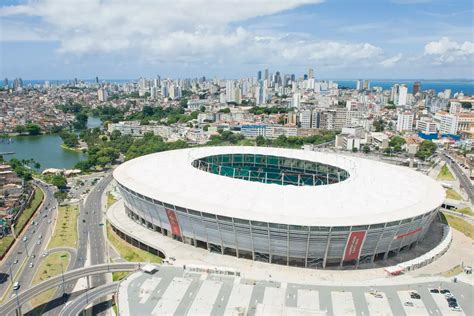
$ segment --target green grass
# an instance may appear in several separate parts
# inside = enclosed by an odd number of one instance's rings
[[[43,191],[40,188],[36,187],[35,189],[34,196],[30,202],[29,206],[24,210],[18,218],[15,224],[14,223],[15,234],[19,234],[32,216],[38,208],[42,201],[43,201],[44,195]]]
[[[109,191],[107,194],[107,208],[108,208],[117,201],[114,197]]]
[[[461,232],[468,237],[472,239],[474,239],[474,225],[472,225],[466,221],[456,216],[447,214],[444,214],[447,221],[450,226],[455,229]]]
[[[474,216],[474,212],[469,207],[465,207],[465,208],[456,209],[455,211],[459,213],[467,215]]]
[[[70,257],[69,253],[65,252],[59,252],[48,255],[41,262],[37,269],[32,281],[32,285],[35,285],[44,281],[50,278],[61,274],[62,270],[66,271],[70,261]],[[54,294],[57,288],[52,288],[37,295],[30,301],[33,307],[35,307],[49,301]]]
[[[455,180],[454,176],[453,175],[446,164],[444,164],[439,173],[437,177],[438,180],[447,180],[451,181]]]
[[[0,240],[0,258],[3,258],[4,255],[7,250],[14,241],[16,239],[12,238],[14,237],[10,235],[8,236],[6,236],[1,239]]]
[[[58,217],[55,227],[54,233],[52,238],[48,245],[48,250],[56,247],[70,247],[75,248],[77,245],[77,219],[79,211],[78,210],[78,205],[68,205],[64,206],[59,206]]]
[[[161,259],[160,257],[138,248],[130,244],[123,240],[114,232],[109,224],[107,224],[107,235],[109,240],[114,247],[120,255],[124,259],[131,262],[140,262],[161,263]]]
[[[119,281],[127,277],[130,273],[128,272],[114,272],[113,271],[112,276],[114,283],[115,281]]]
[[[448,188],[450,189],[446,189],[446,198],[452,199],[455,200],[463,200],[462,196],[456,191],[454,189]]]

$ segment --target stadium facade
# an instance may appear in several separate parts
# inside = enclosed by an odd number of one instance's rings
[[[388,258],[410,249],[423,239],[444,198],[444,189],[430,178],[410,169],[365,159],[319,152],[273,148],[233,147],[204,147],[171,151],[153,154],[134,159],[123,164],[114,171],[114,178],[123,197],[127,214],[147,228],[184,243],[226,255],[279,264],[315,268],[354,266]]]

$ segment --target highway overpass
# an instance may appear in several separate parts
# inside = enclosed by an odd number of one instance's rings
[[[76,298],[72,301],[61,311],[60,316],[76,316],[82,312],[90,303],[99,298],[103,297],[107,295],[117,293],[119,286],[119,281],[110,283],[100,286],[88,291]]]
[[[27,302],[34,297],[44,291],[70,281],[75,280],[92,275],[102,274],[111,272],[132,271],[138,270],[142,266],[147,263],[126,262],[124,263],[118,263],[100,264],[72,270],[60,275],[51,278],[32,287],[26,289],[14,295],[8,300],[4,304],[0,305],[0,315],[13,315],[16,309],[20,308],[22,304]]]

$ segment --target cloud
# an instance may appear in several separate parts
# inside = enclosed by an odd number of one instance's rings
[[[424,55],[435,57],[437,62],[442,63],[449,63],[457,61],[468,60],[472,60],[474,56],[474,42],[466,41],[462,43],[455,41],[451,40],[447,37],[443,37],[437,41],[432,41],[425,45],[424,50]]]
[[[340,66],[357,62],[366,62],[374,58],[382,58],[383,53],[382,49],[369,43],[359,43],[336,41],[321,41],[303,34],[287,34],[279,32],[263,33],[256,29],[239,27],[237,22],[284,12],[306,4],[319,4],[323,0],[301,0],[285,1],[263,0],[208,0],[202,1],[176,0],[172,1],[158,0],[68,0],[66,5],[62,0],[32,0],[23,5],[0,7],[0,17],[20,20],[24,18],[39,21],[38,25],[30,28],[27,32],[40,32],[60,41],[59,52],[70,55],[123,54],[151,62],[199,62],[205,64],[221,62],[248,64],[279,64],[283,65],[317,63],[330,66]],[[18,41],[22,38],[18,33]]]
[[[387,68],[392,67],[399,62],[402,58],[402,54],[400,53],[392,57],[382,60],[380,63],[381,66]]]

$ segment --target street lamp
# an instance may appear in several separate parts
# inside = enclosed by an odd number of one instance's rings
[[[12,267],[12,263],[10,262],[7,264],[9,265],[10,277],[11,284],[13,285],[13,276]]]
[[[21,315],[21,311],[20,304],[18,296],[18,289],[15,290],[16,297],[17,307],[17,311],[18,315]]]
[[[24,240],[24,245],[27,256],[28,259],[29,255],[27,245],[27,240]]]

